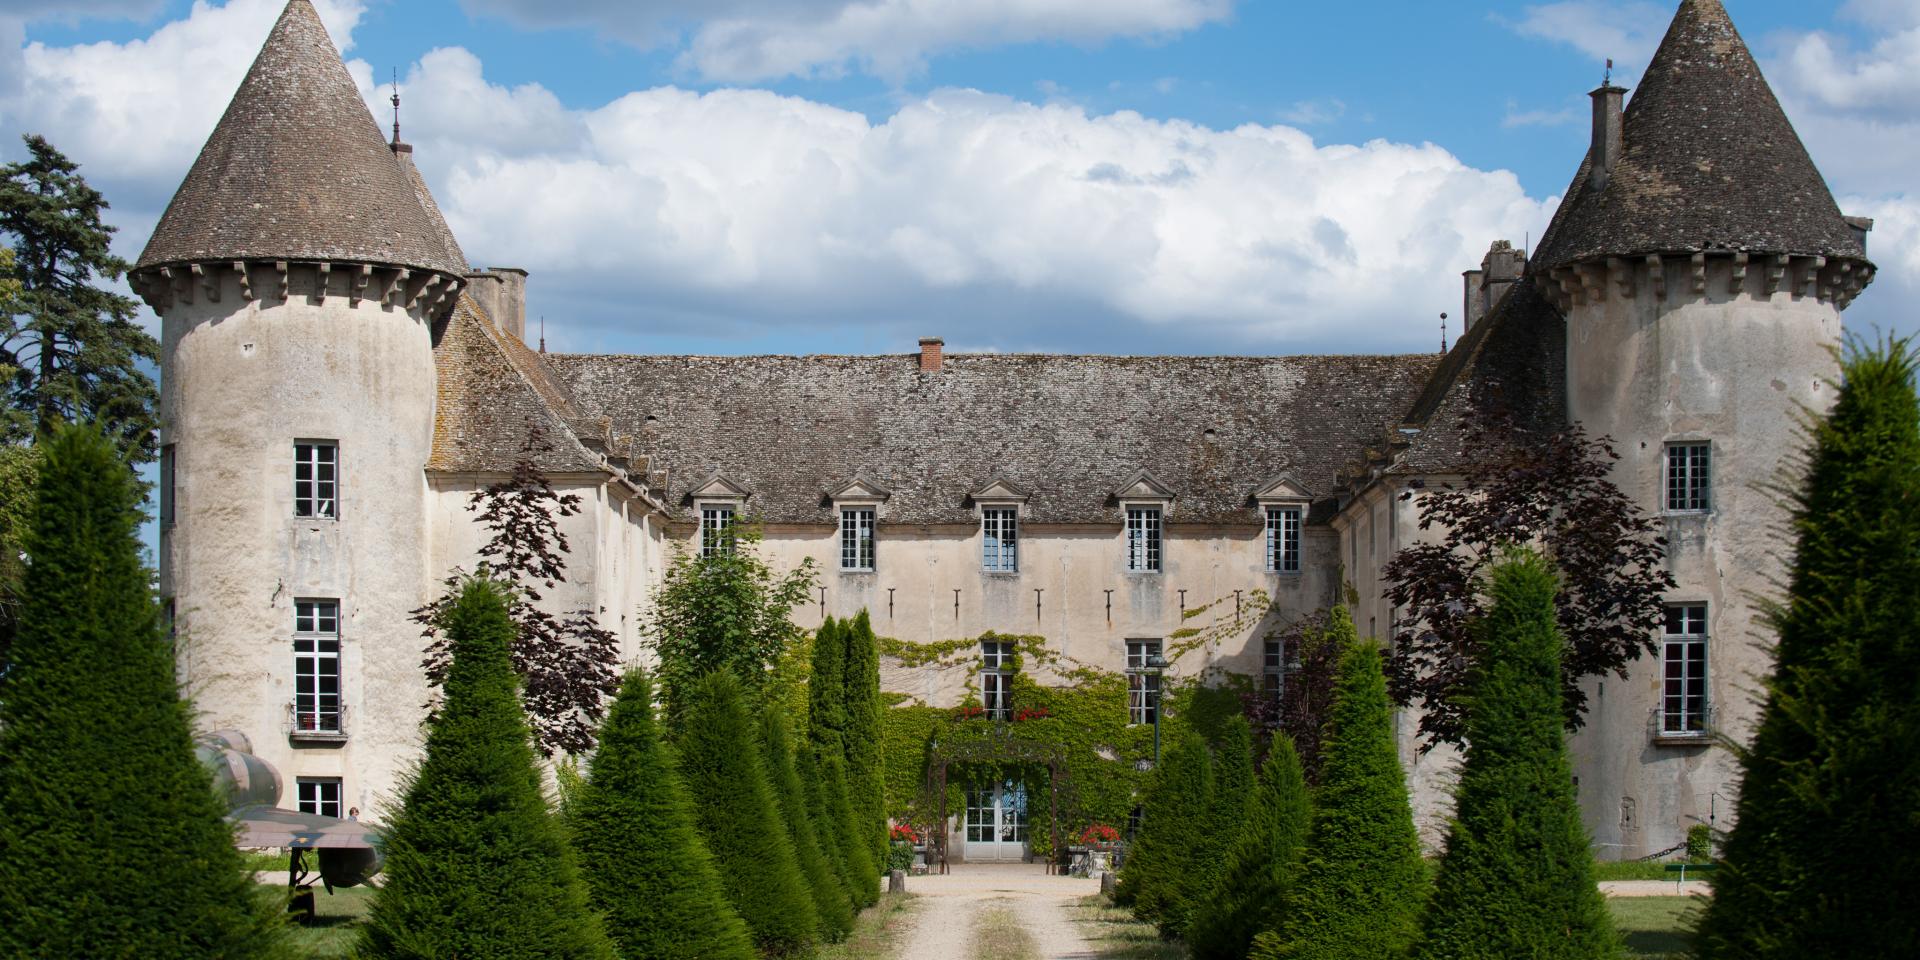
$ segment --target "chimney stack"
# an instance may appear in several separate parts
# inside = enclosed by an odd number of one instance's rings
[[[1593,137],[1590,155],[1589,184],[1596,192],[1605,188],[1624,148],[1623,131],[1623,106],[1626,90],[1609,82],[1591,92],[1593,103]]]
[[[509,267],[492,267],[466,275],[469,282],[468,292],[481,306],[498,330],[525,343],[525,291],[527,270]]]
[[[943,365],[943,339],[938,337],[928,337],[919,339],[920,352],[919,357],[919,370],[923,373],[939,373]]]
[[[1479,268],[1463,272],[1463,335],[1482,319],[1499,301],[1509,287],[1520,279],[1525,269],[1524,255],[1507,240],[1497,240],[1492,243]]]

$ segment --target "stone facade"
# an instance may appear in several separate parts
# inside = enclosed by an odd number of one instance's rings
[[[1361,633],[1390,637],[1398,612],[1383,600],[1382,566],[1417,538],[1421,490],[1457,478],[1464,467],[1460,424],[1491,391],[1503,391],[1533,427],[1578,422],[1617,441],[1619,486],[1666,525],[1675,603],[1703,609],[1708,729],[1744,736],[1755,718],[1749,691],[1768,663],[1755,603],[1781,569],[1784,515],[1761,485],[1790,471],[1797,413],[1825,406],[1842,309],[1872,279],[1863,222],[1842,218],[1718,0],[1685,0],[1638,93],[1595,91],[1595,143],[1533,255],[1500,242],[1465,276],[1462,337],[1444,356],[1154,357],[951,355],[932,337],[916,353],[869,357],[553,357],[525,343],[525,271],[469,268],[403,143],[383,142],[306,0],[293,0],[134,271],[133,284],[163,316],[163,439],[171,517],[161,536],[161,589],[176,610],[182,675],[208,726],[241,729],[288,778],[338,781],[343,801],[377,817],[417,752],[426,699],[419,631],[407,618],[454,568],[470,566],[483,536],[466,508],[471,493],[508,473],[532,427],[549,443],[540,465],[585,508],[567,521],[569,580],[549,595],[554,610],[592,609],[635,661],[648,599],[675,551],[699,549],[702,511],[717,508],[764,523],[766,556],[781,570],[812,559],[823,589],[794,615],[803,626],[868,610],[881,634],[917,643],[1035,633],[1073,660],[1121,670],[1129,643],[1201,626],[1209,639],[1170,664],[1174,676],[1263,671],[1269,634],[1354,592]],[[1658,656],[1592,685],[1592,720],[1573,743],[1587,823],[1602,856],[1640,856],[1670,847],[1729,800],[1735,765],[1706,738],[1657,729],[1667,670]],[[344,730],[305,730],[292,718],[297,667],[296,603],[333,600]],[[1416,750],[1416,716],[1401,714],[1402,741],[1423,828],[1434,835],[1445,815],[1456,757]],[[339,484],[331,516],[298,515],[294,451],[312,441],[334,445]],[[1679,442],[1711,450],[1710,507],[1667,513],[1668,447]],[[966,694],[963,673],[888,663],[884,685],[919,702],[951,706]],[[1298,511],[1297,569],[1274,569],[1268,509]],[[1017,524],[1010,570],[988,565],[986,510]],[[846,552],[845,510],[872,511],[871,552]],[[1154,510],[1155,569],[1140,567],[1134,508]],[[321,221],[273,216],[280,210],[324,211]]]

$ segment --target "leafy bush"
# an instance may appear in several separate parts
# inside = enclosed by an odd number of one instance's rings
[[[23,576],[11,674],[0,702],[0,957],[250,958],[274,955],[283,935],[278,910],[265,910],[247,873],[206,771],[194,757],[188,707],[179,698],[172,655],[139,551],[141,486],[105,436],[92,428],[62,428],[43,444],[35,507],[22,540],[30,559]]]
[[[653,715],[651,677],[637,672],[627,676],[610,712],[587,778],[577,786],[569,811],[570,825],[595,908],[605,915],[608,933],[623,957],[671,960],[753,960],[757,957],[745,923],[725,897],[713,858],[696,829],[690,801]]]
[[[715,857],[729,901],[744,918],[761,950],[775,955],[804,954],[817,938],[820,923],[792,844],[784,830],[769,828],[784,822],[763,759],[763,750],[744,701],[740,682],[729,670],[716,670],[684,689],[683,728],[677,743],[681,772],[694,803],[695,823]]]
[[[1211,894],[1196,911],[1188,936],[1194,960],[1240,960],[1246,956],[1257,933],[1279,929],[1287,889],[1293,879],[1311,818],[1311,800],[1300,761],[1290,738],[1276,735],[1248,805],[1245,822],[1233,840]]]
[[[658,653],[660,682],[665,691],[670,726],[677,729],[687,690],[708,673],[722,669],[732,672],[750,698],[758,699],[785,650],[802,642],[803,631],[791,621],[791,610],[811,597],[818,578],[812,558],[804,559],[794,571],[778,575],[759,553],[760,529],[743,523],[734,526],[732,549],[707,554],[676,548],[642,627],[647,643]]]
[[[1912,341],[1854,349],[1845,361],[1840,391],[1830,416],[1813,427],[1811,467],[1793,502],[1798,551],[1790,571],[1787,600],[1774,619],[1779,640],[1758,731],[1742,762],[1737,818],[1721,849],[1721,865],[1696,943],[1702,958],[1890,957],[1920,954],[1920,911],[1913,910],[1912,880],[1920,866],[1920,663],[1920,402],[1915,396]]]
[[[476,577],[467,581],[436,624],[452,645],[444,686],[445,702],[428,727],[424,757],[405,787],[403,805],[386,833],[384,879],[371,904],[362,950],[367,958],[461,957],[518,958],[613,958],[613,954],[561,826],[545,800],[509,650],[517,634],[504,586]]]
[[[1323,743],[1322,778],[1300,872],[1287,900],[1279,935],[1261,934],[1252,955],[1260,960],[1371,960],[1403,954],[1413,940],[1429,886],[1427,865],[1422,860],[1396,745],[1379,649],[1371,644],[1355,644],[1343,661]]]
[[[895,840],[890,843],[887,867],[888,871],[906,871],[911,869],[914,861],[915,855],[914,845],[907,841]]]
[[[1686,852],[1688,863],[1710,863],[1713,856],[1713,830],[1708,824],[1695,824],[1688,829],[1686,843]]]
[[[1556,576],[1539,554],[1515,549],[1493,565],[1488,593],[1491,605],[1482,623],[1465,727],[1467,744],[1453,819],[1415,957],[1457,960],[1552,956],[1560,960],[1615,958],[1621,947],[1595,883],[1590,844],[1580,818],[1565,741],[1560,685],[1562,638],[1555,621]]]

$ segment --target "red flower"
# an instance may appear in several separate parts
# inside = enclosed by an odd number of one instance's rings
[[[961,720],[972,719],[985,715],[986,712],[983,706],[963,706],[954,709],[954,717]]]
[[[1047,708],[1041,707],[1039,708],[1024,709],[1015,713],[1013,718],[1015,722],[1019,722],[1050,717],[1051,713]]]
[[[921,837],[910,824],[896,824],[891,829],[891,839],[895,841],[902,841],[918,845],[921,841]]]
[[[1121,834],[1113,827],[1102,823],[1097,822],[1088,826],[1080,836],[1080,844],[1085,845],[1097,845],[1118,843]]]

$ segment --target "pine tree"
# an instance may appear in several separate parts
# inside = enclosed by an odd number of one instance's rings
[[[455,602],[445,609],[440,626],[453,645],[441,710],[429,725],[424,757],[405,787],[403,805],[386,833],[384,881],[374,895],[361,951],[369,958],[484,957],[506,960],[614,957],[564,831],[545,798],[509,652],[516,633],[505,585],[475,577],[464,584]]]
[[[726,897],[713,858],[694,825],[693,809],[653,713],[651,677],[638,672],[627,675],[602,730],[590,773],[569,807],[574,846],[589,884],[593,907],[603,913],[610,938],[624,960],[758,960],[746,925]]]
[[[1621,948],[1595,879],[1589,840],[1581,823],[1565,741],[1560,685],[1562,640],[1555,613],[1556,576],[1537,553],[1514,550],[1492,566],[1489,605],[1478,639],[1479,662],[1471,673],[1465,732],[1467,747],[1457,795],[1457,807],[1415,957],[1453,960],[1527,958],[1574,960],[1617,957]]]
[[[729,901],[746,921],[760,949],[772,955],[804,954],[816,939],[820,924],[791,842],[771,826],[781,823],[778,801],[762,760],[763,752],[739,682],[730,670],[717,669],[684,689],[683,727],[678,743],[680,769],[694,803],[696,824],[715,857]]]
[[[1213,788],[1212,765],[1205,742],[1191,727],[1181,724],[1152,774],[1145,798],[1141,826],[1123,864],[1119,878],[1121,896],[1131,901],[1136,916],[1172,934],[1184,929],[1192,898],[1204,891],[1192,887],[1193,877],[1207,871],[1203,859],[1209,844]]]
[[[1920,915],[1913,908],[1912,879],[1920,865],[1920,662],[1920,402],[1916,402],[1911,341],[1902,339],[1849,352],[1835,406],[1826,420],[1813,426],[1810,470],[1793,502],[1798,550],[1790,571],[1787,601],[1774,617],[1779,643],[1756,737],[1743,756],[1736,824],[1722,847],[1723,861],[1695,945],[1702,958],[1862,958],[1920,956]]]
[[[1207,837],[1209,844],[1201,862],[1208,872],[1192,879],[1197,891],[1212,888],[1223,868],[1226,854],[1245,827],[1249,803],[1255,782],[1251,729],[1244,716],[1236,714],[1227,720],[1212,754],[1213,788],[1210,804],[1211,828]]]
[[[1342,664],[1323,746],[1322,780],[1298,878],[1289,895],[1280,933],[1259,936],[1253,957],[1301,960],[1372,960],[1404,954],[1413,941],[1429,884],[1412,818],[1404,776],[1397,753],[1379,648],[1370,644],[1356,644]]]
[[[1287,889],[1294,876],[1311,817],[1311,800],[1299,756],[1289,737],[1276,734],[1248,805],[1245,824],[1235,838],[1211,895],[1196,912],[1187,937],[1194,960],[1243,960],[1257,933],[1279,929]]]
[[[275,955],[283,923],[261,898],[241,862],[208,773],[194,757],[188,707],[179,697],[172,658],[139,549],[141,488],[108,439],[97,428],[63,427],[44,442],[34,511],[23,539],[29,561],[24,572],[12,674],[0,699],[0,957],[250,958]]]
[[[761,737],[767,767],[783,820],[819,918],[821,939],[838,942],[851,930],[853,913],[849,890],[833,871],[823,850],[803,785],[794,758],[791,735],[782,709],[777,705],[770,705],[763,709]]]
[[[12,241],[16,257],[4,280],[17,280],[7,309],[0,313],[0,369],[10,373],[0,384],[8,414],[25,414],[37,435],[45,437],[58,422],[99,422],[126,461],[149,462],[155,454],[157,388],[146,371],[159,363],[159,343],[136,322],[137,303],[97,284],[122,278],[128,265],[110,251],[114,229],[102,219],[108,202],[78,174],[78,166],[39,135],[24,136],[29,159],[0,167],[0,233]],[[23,418],[0,413],[0,444],[22,441]]]
[[[864,610],[849,624],[842,624],[842,635],[845,641],[845,695],[846,725],[844,729],[849,797],[857,819],[857,837],[867,842],[875,864],[885,864],[888,841],[886,822],[884,772],[881,750],[882,739],[878,643],[868,615]]]

